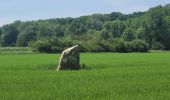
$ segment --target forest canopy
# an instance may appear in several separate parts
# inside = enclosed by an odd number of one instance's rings
[[[80,45],[80,50],[83,52],[116,52],[114,51],[121,52],[146,52],[151,49],[158,50],[170,50],[170,4],[163,6],[160,5],[152,8],[145,12],[135,12],[132,14],[123,14],[119,12],[115,12],[108,14],[95,14],[87,16],[83,16],[76,18],[60,18],[43,20],[33,21],[25,21],[27,22],[20,21],[16,21],[13,23],[0,27],[0,47],[31,47],[36,51],[43,52],[52,52],[50,53],[61,52],[65,48],[72,46],[76,44]]]

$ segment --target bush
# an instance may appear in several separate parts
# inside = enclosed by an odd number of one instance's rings
[[[84,45],[87,51],[85,52],[98,52],[97,49],[97,45],[96,41],[89,41],[84,44],[86,45]]]
[[[49,42],[48,41],[44,41],[38,40],[40,41],[35,42],[34,46],[33,46],[36,52],[37,51],[41,52],[50,53],[51,51],[51,46]]]
[[[30,46],[33,50],[34,51],[47,53],[51,53],[51,47],[52,47],[48,40],[39,40],[37,41],[32,41],[27,44],[29,44],[29,48]]]
[[[122,40],[118,40],[117,42],[116,40],[115,49],[117,52],[131,52],[131,46],[129,42]]]
[[[149,48],[148,44],[144,41],[142,40],[135,40],[131,42],[132,48],[130,49],[134,52],[147,52]]]
[[[158,42],[154,42],[152,46],[152,49],[155,50],[164,50],[165,48],[165,47],[162,43]]]
[[[43,40],[33,41],[29,42],[29,46],[32,47],[35,51],[49,53],[60,53],[65,49],[72,46],[77,45],[79,45],[80,49],[80,52],[116,52],[114,51],[119,52],[146,52],[148,51],[148,47],[147,43],[141,40],[136,40],[131,42],[123,40],[124,39],[120,39],[104,40],[93,40],[85,41],[69,40],[70,39],[63,40],[65,39],[58,40],[54,43],[52,42],[48,39],[41,39]]]
[[[115,40],[115,50],[118,52],[147,52],[149,48],[148,44],[144,41],[142,40],[135,40],[130,42],[119,39]]]
[[[52,46],[50,51],[52,51],[49,53],[61,53],[63,50],[63,48],[55,46]]]
[[[80,52],[108,52],[115,51],[114,48],[114,47],[113,43],[111,43],[105,40],[98,41],[92,40],[94,41],[80,41],[73,44],[75,44],[79,45],[80,49]]]
[[[100,52],[111,52],[115,51],[114,44],[108,41],[104,40],[100,41],[99,40],[97,44],[98,46],[98,50],[99,48]]]
[[[80,52],[87,52],[88,48],[86,45],[86,43],[82,41],[73,41],[73,45],[79,45]]]
[[[29,47],[31,47],[33,50],[34,51],[46,53],[61,53],[63,51],[64,47],[62,45],[60,48],[60,45],[56,45],[52,43],[51,42],[49,39],[40,39],[42,40],[35,41],[31,41],[28,43]]]

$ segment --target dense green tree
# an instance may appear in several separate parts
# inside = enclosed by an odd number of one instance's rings
[[[123,39],[127,41],[131,41],[135,39],[136,39],[136,35],[135,35],[133,30],[129,28],[127,28],[124,32],[122,36]]]
[[[136,30],[136,34],[138,39],[145,40],[145,34],[146,36],[145,31],[145,30],[142,26],[140,27]]]
[[[119,51],[129,52],[133,51],[132,45],[136,45],[138,47],[137,45],[142,45],[142,43],[146,41],[149,45],[149,49],[165,49],[170,50],[170,4],[166,4],[168,5],[154,7],[145,12],[135,12],[131,14],[123,14],[118,12],[114,12],[109,14],[95,14],[88,16],[83,16],[75,18],[60,18],[44,20],[21,22],[23,21],[15,21],[14,23],[0,27],[0,42],[1,46],[27,46],[31,44],[43,44],[43,49],[46,49],[46,47],[51,46],[47,51],[54,52],[58,52],[62,50],[67,47],[77,44],[81,45],[81,51],[95,52],[110,51]],[[48,43],[42,43],[42,41],[48,41]],[[136,39],[141,40],[143,41],[136,41]],[[118,43],[117,40],[121,40]]]
[[[106,30],[102,30],[100,33],[100,37],[98,38],[103,39],[107,40],[110,36],[109,34]]]
[[[92,19],[87,20],[87,24],[89,28],[99,31],[102,30],[103,26],[103,22],[99,20],[95,19],[90,18]]]
[[[28,44],[29,42],[37,39],[36,29],[34,27],[30,26],[28,26],[25,30],[18,35],[17,40],[17,46],[25,46],[23,47],[28,46]]]
[[[119,12],[114,12],[110,14],[109,15],[110,19],[113,20],[118,20],[116,19],[120,20],[124,20],[128,17],[127,16]]]
[[[159,36],[159,41],[157,42],[160,42],[164,45],[167,50],[169,50],[170,48],[170,16],[166,17],[164,17],[163,20],[163,27],[162,32]]]
[[[110,33],[111,33],[111,34],[113,38],[117,38],[121,36],[122,35],[125,28],[125,26],[123,22],[119,20],[116,20],[112,22],[107,22],[104,24],[104,28]]]
[[[0,38],[2,34],[2,29],[0,27]]]
[[[166,4],[168,5],[165,5],[164,10],[165,8],[165,14],[169,16],[170,16],[170,4]]]
[[[51,35],[53,33],[54,36],[59,37],[64,37],[65,34],[63,26],[57,25],[54,27],[53,28]]]
[[[12,24],[8,25],[3,26],[2,30],[3,32],[3,33],[1,37],[1,45],[4,46],[15,46],[16,41],[17,41],[18,30],[17,29],[14,25],[15,24]]]
[[[1,45],[1,41],[2,31],[0,27],[0,29],[0,47]]]
[[[147,24],[149,32],[150,32],[150,43],[152,43],[154,41],[158,41],[159,43],[160,39],[160,34],[162,34],[162,29],[164,29],[163,26],[163,18],[165,15],[165,11],[162,6],[156,6],[158,7],[151,8],[148,13],[148,21],[147,19],[148,24]],[[150,46],[151,48],[151,45]]]

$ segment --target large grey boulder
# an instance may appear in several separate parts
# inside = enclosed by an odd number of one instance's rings
[[[78,45],[71,47],[63,51],[59,61],[59,64],[57,70],[76,70],[80,69],[80,65],[79,64],[80,58],[79,49]]]

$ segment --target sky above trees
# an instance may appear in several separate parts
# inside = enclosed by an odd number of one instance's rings
[[[29,20],[48,19],[51,18],[72,17],[75,17],[97,13],[102,13],[121,12],[127,14],[134,12],[141,11],[145,11],[152,7],[159,5],[164,5],[170,2],[169,0],[122,0],[0,0],[0,8],[1,6],[0,13],[0,26],[4,25],[5,24],[11,23],[16,20],[26,21]]]

